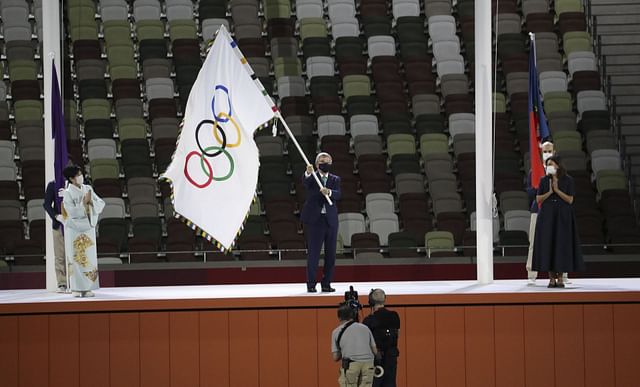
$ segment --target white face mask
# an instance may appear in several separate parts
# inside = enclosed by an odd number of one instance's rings
[[[552,165],[548,165],[547,167],[546,165],[546,173],[550,175],[555,175],[557,171],[556,167]]]
[[[545,161],[551,157],[553,156],[553,152],[543,152],[542,155],[543,160]]]
[[[75,180],[77,185],[82,185],[84,181],[84,179],[83,175],[80,175],[75,178]]]

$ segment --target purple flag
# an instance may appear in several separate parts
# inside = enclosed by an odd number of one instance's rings
[[[65,179],[62,172],[68,163],[68,159],[66,133],[63,110],[62,103],[62,98],[60,90],[55,63],[52,59],[52,100],[51,104],[52,133],[52,137],[54,141],[54,171],[56,194],[60,188],[65,188]],[[56,195],[56,208],[59,212],[62,199]]]

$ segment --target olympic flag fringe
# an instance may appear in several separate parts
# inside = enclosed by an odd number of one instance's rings
[[[171,197],[176,215],[198,234],[215,244],[217,248],[224,252],[232,249],[241,231],[255,197],[259,167],[259,152],[253,137],[255,129],[268,126],[270,120],[274,119],[278,110],[224,26],[221,26],[211,47],[189,95],[184,118],[171,163],[159,179],[167,179],[171,186]]]

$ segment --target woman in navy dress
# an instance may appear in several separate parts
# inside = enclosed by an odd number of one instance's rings
[[[584,264],[582,256],[573,206],[572,206],[575,189],[573,178],[567,174],[560,162],[559,158],[554,156],[546,160],[545,164],[546,174],[540,181],[536,198],[540,206],[536,227],[534,245],[532,268],[537,271],[548,271],[550,280],[548,287],[564,287],[562,272],[572,272],[584,270]]]

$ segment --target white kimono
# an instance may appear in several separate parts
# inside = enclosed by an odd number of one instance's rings
[[[65,250],[70,281],[69,290],[77,292],[83,292],[99,288],[96,241],[96,226],[98,222],[98,217],[105,205],[104,201],[98,197],[91,187],[87,185],[83,185],[79,188],[71,183],[64,192],[62,213],[64,218],[64,230]],[[83,205],[82,199],[87,192],[91,192],[93,205],[88,206]]]

